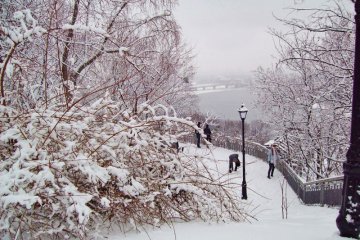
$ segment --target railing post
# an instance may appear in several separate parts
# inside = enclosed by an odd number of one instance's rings
[[[306,185],[300,182],[298,182],[298,183],[300,187],[301,189],[302,187],[303,192],[302,196],[302,200],[306,205],[306,194],[307,192]]]
[[[325,186],[325,182],[321,182],[323,183],[320,183],[320,205],[323,206],[324,206],[324,194]]]

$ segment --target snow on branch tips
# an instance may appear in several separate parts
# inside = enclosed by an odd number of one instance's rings
[[[71,29],[77,31],[83,31],[83,32],[87,31],[91,31],[97,33],[98,33],[105,36],[106,37],[110,37],[110,35],[104,30],[100,28],[78,24],[70,25],[72,24],[64,24],[62,28],[64,30],[69,30]]]
[[[119,53],[121,57],[125,56],[126,54],[129,50],[127,47],[120,47],[119,49]]]
[[[32,16],[31,11],[28,9],[24,10],[15,12],[13,17],[18,23],[18,25],[9,27],[1,26],[1,29],[7,37],[6,41],[11,45],[18,44],[22,42],[28,41],[32,41],[32,35],[41,36],[44,32],[45,34],[46,30],[40,26],[36,25],[39,23]]]
[[[24,10],[15,12],[13,17],[18,24],[16,25],[10,25],[8,26],[0,25],[0,33],[3,33],[5,36],[5,44],[1,46],[6,46],[7,49],[5,54],[5,58],[1,64],[0,62],[0,97],[3,98],[5,97],[5,92],[4,88],[5,82],[5,72],[8,77],[11,77],[13,73],[13,66],[19,62],[12,58],[16,48],[18,45],[24,42],[33,40],[33,36],[40,36],[47,31],[39,25],[38,27],[38,22],[33,18],[30,9],[26,9]],[[3,99],[1,104],[6,103]]]

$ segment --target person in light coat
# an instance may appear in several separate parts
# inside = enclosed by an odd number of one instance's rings
[[[269,164],[268,174],[267,176],[269,179],[274,176],[273,175],[276,163],[279,157],[278,155],[277,146],[274,144],[268,149],[267,160]]]

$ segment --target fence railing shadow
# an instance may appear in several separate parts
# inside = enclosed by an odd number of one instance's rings
[[[304,182],[293,170],[286,162],[279,160],[276,167],[283,175],[292,189],[298,196],[304,204],[314,204],[336,206],[340,206],[342,201],[343,176],[334,177],[308,182]],[[224,148],[240,152],[242,151],[242,142],[240,138],[222,136],[212,140],[212,144],[215,146]],[[265,161],[267,161],[267,148],[259,143],[249,141],[245,141],[245,153],[256,157]],[[184,141],[189,142],[195,142],[194,137],[189,136],[184,138]]]

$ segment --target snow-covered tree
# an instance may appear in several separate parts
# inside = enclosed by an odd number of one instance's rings
[[[243,221],[249,216],[244,212],[234,189],[215,170],[205,167],[204,159],[179,153],[173,146],[183,134],[192,134],[197,127],[193,122],[177,117],[176,108],[184,115],[188,109],[194,106],[194,98],[188,83],[192,76],[191,54],[181,40],[180,30],[171,13],[174,1],[168,0],[147,0],[103,1],[83,0],[61,1],[54,0],[14,1],[4,0],[0,9],[0,172],[0,237],[7,239],[52,239],[85,238],[98,228],[119,227],[124,231],[146,225],[158,226],[175,220],[188,221],[195,219],[219,221],[228,220]]]
[[[173,1],[162,1],[137,0],[117,1],[107,0],[99,2],[90,0],[82,1],[49,1],[35,0],[24,4],[8,2],[3,3],[0,17],[1,25],[2,50],[1,57],[5,60],[1,67],[2,73],[0,80],[2,97],[11,105],[15,104],[25,108],[32,108],[36,105],[51,104],[55,101],[63,102],[68,109],[76,96],[84,96],[91,92],[110,89],[113,95],[128,101],[128,105],[136,111],[137,106],[143,102],[148,101],[170,105],[176,105],[178,101],[191,103],[193,99],[189,86],[184,79],[190,79],[194,73],[190,63],[191,57],[190,53],[181,41],[179,28],[171,13]],[[41,37],[32,37],[41,33]]]
[[[307,180],[341,174],[342,170],[340,162],[345,160],[345,155],[348,148],[349,130],[351,107],[351,93],[353,69],[354,24],[352,14],[338,0],[322,9],[295,9],[294,12],[309,13],[306,21],[294,18],[280,20],[289,26],[289,31],[284,34],[272,29],[274,38],[278,43],[278,62],[275,68],[266,70],[262,69],[258,70],[257,87],[261,104],[269,114],[269,120],[278,131],[286,159],[297,172]]]

